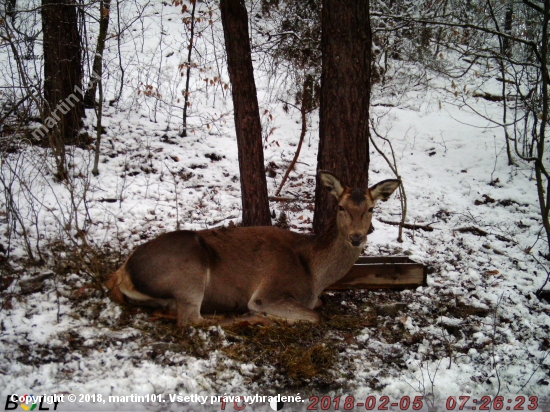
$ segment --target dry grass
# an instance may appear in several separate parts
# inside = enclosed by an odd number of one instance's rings
[[[67,345],[62,348],[50,348],[46,345],[20,346],[18,359],[28,359],[31,364],[58,362],[72,356],[85,356],[93,350],[103,350],[127,344],[133,347],[130,358],[137,366],[146,359],[165,366],[184,366],[189,356],[203,359],[216,358],[216,371],[207,372],[214,382],[220,374],[241,374],[246,384],[273,389],[306,388],[322,391],[329,389],[352,389],[349,382],[355,382],[356,367],[353,353],[359,353],[383,371],[385,365],[400,368],[404,367],[405,352],[414,352],[418,345],[430,344],[433,359],[451,355],[453,351],[466,352],[472,344],[456,347],[455,342],[462,334],[469,335],[475,331],[475,323],[467,322],[457,330],[447,327],[448,339],[435,338],[422,331],[411,336],[404,324],[410,315],[419,327],[436,323],[440,314],[463,319],[487,316],[487,310],[467,306],[451,294],[438,296],[430,313],[411,313],[408,305],[416,300],[414,293],[404,294],[390,290],[378,292],[356,291],[329,292],[323,295],[324,306],[319,310],[323,320],[318,324],[302,322],[292,325],[279,321],[267,326],[254,326],[244,322],[222,327],[192,327],[178,328],[174,320],[154,319],[153,309],[116,305],[108,300],[102,282],[122,261],[108,257],[112,251],[88,248],[73,250],[64,247],[64,260],[53,261],[45,272],[35,267],[36,278],[19,281],[20,273],[8,270],[0,283],[5,295],[1,305],[8,310],[11,306],[11,300],[25,300],[39,293],[53,292],[67,298],[73,309],[70,316],[84,319],[91,326],[97,326],[103,331],[100,339],[92,345],[86,343],[77,332],[60,337]],[[364,383],[374,389],[381,389],[378,377],[368,378]],[[357,339],[366,327],[370,336],[379,343],[371,346],[371,340]],[[20,291],[16,293],[6,292],[13,281],[19,282]],[[381,311],[380,307],[395,305],[399,306],[396,311]],[[254,365],[243,373],[242,364]],[[51,253],[56,251],[56,245],[51,245]],[[112,317],[101,313],[117,313]]]

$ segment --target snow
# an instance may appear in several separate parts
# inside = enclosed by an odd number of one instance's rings
[[[392,299],[407,303],[407,308],[388,321],[401,326],[418,343],[390,342],[367,326],[340,357],[353,376],[345,379],[346,390],[326,388],[328,397],[353,395],[356,400],[384,396],[398,402],[404,396],[421,396],[443,402],[451,396],[498,396],[515,400],[517,395],[538,396],[540,404],[549,402],[550,305],[534,295],[546,279],[546,272],[534,258],[548,246],[537,238],[541,223],[532,171],[523,164],[508,167],[502,132],[474,112],[500,117],[499,105],[469,96],[455,97],[445,79],[433,77],[427,88],[390,95],[375,87],[372,114],[378,132],[391,140],[408,199],[408,223],[433,226],[434,232],[405,230],[404,243],[397,242],[397,229],[377,219],[396,221],[400,218],[399,200],[395,198],[376,207],[373,232],[365,251],[367,255],[406,255],[429,266],[428,286],[391,294],[382,291],[365,294],[372,301]],[[195,72],[190,137],[178,137],[179,108],[174,108],[183,80],[177,74],[177,56],[185,54],[178,8],[155,2],[145,9],[148,23],[138,35],[126,31],[122,56],[127,65],[126,94],[120,107],[104,107],[103,124],[108,130],[103,139],[99,177],[90,175],[94,147],[73,149],[74,200],[70,198],[67,186],[54,181],[51,173],[52,159],[43,149],[32,146],[6,157],[18,167],[18,178],[3,165],[3,173],[15,181],[16,199],[29,226],[31,239],[40,241],[44,252],[49,241],[76,239],[74,205],[78,210],[78,223],[92,246],[109,246],[118,264],[137,244],[178,226],[192,231],[237,222],[241,215],[238,160],[230,96],[223,88],[205,87],[203,78],[219,75],[227,83],[227,75],[210,68],[203,73]],[[44,268],[17,267],[19,257],[26,255],[22,239],[6,239],[6,220],[0,221],[0,243],[10,246],[15,276],[1,296],[0,367],[1,397],[11,394],[101,394],[104,400],[110,396],[163,394],[166,402],[63,403],[60,410],[219,410],[223,404],[211,401],[211,396],[274,394],[271,387],[250,380],[258,370],[269,376],[271,366],[233,360],[224,351],[210,347],[202,357],[172,351],[169,345],[160,347],[162,362],[141,357],[154,346],[140,325],[154,322],[144,314],[137,315],[134,326],[117,328],[125,314],[121,307],[100,295],[84,290],[93,280],[86,269],[61,263],[75,256],[63,247],[55,247]],[[274,194],[293,155],[299,135],[299,112],[285,113],[269,91],[267,73],[256,70],[262,114],[266,109],[273,118],[263,117],[263,123],[273,131],[265,140],[265,162],[278,164],[277,177],[268,179],[269,194]],[[296,169],[280,195],[307,200],[313,197],[318,139],[318,113],[314,113]],[[294,230],[309,230],[313,212],[306,207],[292,208],[273,202],[269,206],[279,213],[283,208]],[[370,183],[394,177],[382,157],[371,148]],[[481,79],[471,75],[457,89],[481,87],[487,92],[501,87],[494,79]],[[49,270],[57,269],[36,292],[22,293],[25,282]],[[299,393],[308,402],[293,405],[293,410],[307,409],[310,395],[325,395],[304,387],[275,392],[294,396]],[[218,337],[220,347],[229,344],[222,328],[194,331],[207,343]],[[138,93],[143,84],[154,84],[170,105]],[[208,402],[170,403],[169,394],[207,396]],[[87,111],[86,127],[91,134],[96,121],[94,111]],[[486,237],[457,230],[474,226],[487,232]],[[32,183],[32,197],[20,185],[19,176]],[[118,89],[115,73],[106,84],[111,94]],[[159,52],[166,57],[169,48],[177,53],[157,66]],[[267,410],[264,402],[247,406],[247,410]],[[117,55],[114,42],[106,50],[110,59]],[[395,107],[376,106],[376,102],[395,102]],[[389,149],[379,138],[376,143],[389,155]],[[216,21],[215,34],[220,39],[220,23]],[[496,201],[483,203],[485,195]],[[342,306],[355,306],[346,299]],[[471,108],[461,104],[463,97]]]

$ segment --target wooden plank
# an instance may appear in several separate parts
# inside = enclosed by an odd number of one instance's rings
[[[417,264],[409,258],[405,256],[387,256],[367,257],[363,256],[358,259],[355,264],[370,264],[387,263],[391,264],[406,263]]]
[[[396,289],[415,288],[419,286],[426,286],[427,274],[427,268],[423,265],[403,256],[390,256],[386,257],[361,257],[348,273],[344,277],[334,284],[327,288],[327,290],[371,289]]]

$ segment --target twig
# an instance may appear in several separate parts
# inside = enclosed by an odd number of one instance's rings
[[[310,203],[314,203],[314,200],[304,199],[295,198],[291,198],[276,196],[271,196],[267,198],[271,201],[280,202],[295,202]]]
[[[501,381],[497,366],[495,351],[495,343],[497,331],[497,321],[498,309],[502,301],[504,296],[504,292],[502,292],[495,306],[493,317],[493,327],[492,334],[491,351],[492,365],[495,371],[496,376],[498,381],[497,391],[493,399],[493,405],[494,403],[494,399],[499,396],[501,388]]]
[[[301,114],[301,132],[298,145],[294,156],[292,161],[289,166],[283,178],[279,187],[276,192],[276,196],[279,196],[280,193],[289,176],[290,172],[293,170],[296,163],[298,159],[307,130],[307,114],[308,114],[306,98],[307,90],[307,77],[303,83],[303,87],[301,105],[299,109]],[[297,107],[291,104],[293,107]]]
[[[546,266],[541,263],[535,256],[532,256],[539,266],[541,266],[546,273],[547,275],[546,279],[543,284],[537,291],[535,294],[539,299],[543,291],[543,290],[548,283],[550,279],[550,272],[546,267]]]
[[[20,105],[28,99],[32,95],[28,94],[25,96],[11,107],[11,109],[7,111],[5,115],[1,118],[0,119],[0,124],[3,124],[8,117],[15,111],[17,110]]]
[[[472,96],[472,97],[477,98],[482,98],[489,101],[495,102],[499,102],[504,100],[504,97],[501,95],[497,95],[491,94],[487,92],[474,92]]]
[[[176,173],[171,170],[170,169],[166,163],[165,161],[164,164],[166,168],[172,177],[174,188],[175,195],[176,217],[176,230],[180,230],[179,208],[178,189],[178,181],[176,175]]]
[[[391,162],[384,152],[377,146],[371,134],[369,132],[369,137],[370,141],[378,153],[383,157],[390,168],[397,178],[397,179],[402,180],[400,176],[397,168],[397,164],[393,147],[389,139],[380,135],[374,126],[371,118],[370,121],[371,128],[377,137],[388,143],[392,156],[393,162]],[[405,189],[402,181],[399,187],[400,201],[402,213],[401,214],[401,221],[399,225],[398,224],[399,228],[397,242],[403,242],[403,235],[402,231],[406,224],[405,223],[407,212],[407,199]]]
[[[432,223],[425,225],[411,224],[399,222],[388,221],[381,218],[378,218],[379,221],[383,223],[395,226],[401,226],[408,229],[415,230],[422,230],[426,231],[431,232],[435,229],[429,225]]]
[[[547,351],[545,355],[541,361],[539,363],[526,382],[516,393],[516,394],[520,394],[530,381],[534,375],[544,362],[546,358],[550,353],[550,351]]]
[[[455,231],[463,233],[470,233],[474,234],[478,236],[487,236],[488,234],[489,233],[485,231],[476,227],[470,226],[471,227],[467,227],[455,229]]]

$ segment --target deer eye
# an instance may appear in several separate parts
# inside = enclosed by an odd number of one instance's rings
[[[370,213],[373,213],[374,211],[374,207],[372,207],[368,209],[369,214]]]
[[[345,208],[343,206],[339,205],[338,206],[338,210],[341,211],[345,211]]]

